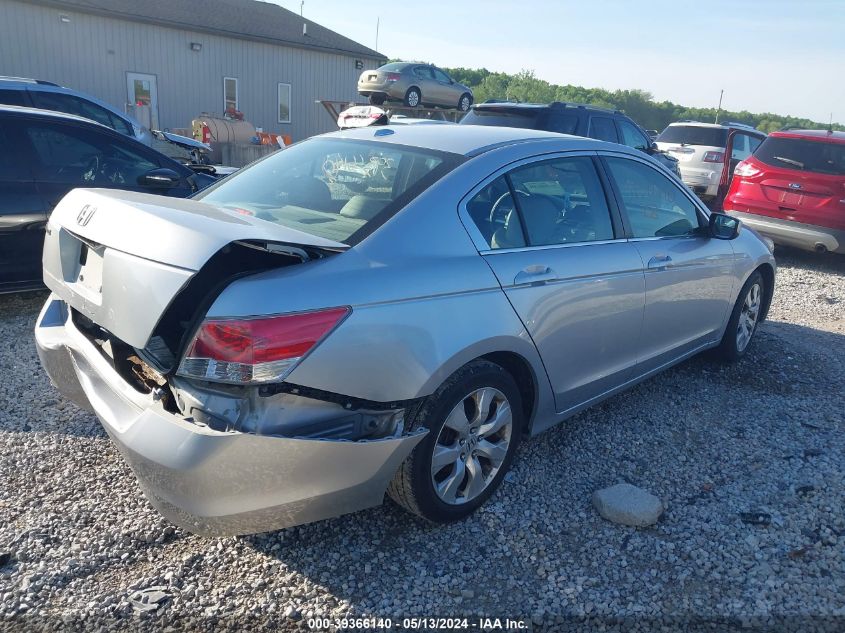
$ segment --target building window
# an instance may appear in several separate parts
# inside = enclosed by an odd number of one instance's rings
[[[278,83],[278,123],[291,123],[291,85],[284,83]]]
[[[239,109],[238,104],[238,78],[224,77],[224,112],[231,110],[236,111]]]

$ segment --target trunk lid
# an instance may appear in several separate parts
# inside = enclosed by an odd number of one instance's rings
[[[121,340],[136,348],[144,348],[160,319],[173,300],[204,265],[231,244],[248,251],[264,248],[262,257],[278,260],[280,266],[307,259],[306,249],[344,250],[346,245],[252,217],[240,215],[206,203],[117,190],[76,189],[67,194],[56,207],[49,220],[43,255],[44,283],[73,308]],[[253,271],[256,265],[250,255],[227,260],[216,275],[222,277]],[[215,280],[209,278],[206,291],[211,293]],[[272,268],[272,263],[262,262],[263,269]]]

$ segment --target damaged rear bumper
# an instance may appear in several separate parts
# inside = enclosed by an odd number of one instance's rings
[[[425,431],[378,439],[353,441],[270,436],[230,431],[217,431],[201,426],[163,409],[151,396],[134,390],[69,320],[65,304],[52,294],[40,314],[35,331],[37,347],[42,363],[56,387],[77,404],[95,412],[103,426],[136,475],[147,498],[168,519],[192,532],[207,535],[230,535],[262,532],[329,518],[380,504],[387,486],[398,467],[424,435]]]

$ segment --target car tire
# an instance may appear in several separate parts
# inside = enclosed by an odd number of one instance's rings
[[[467,112],[470,108],[472,104],[472,97],[469,93],[464,93],[460,98],[457,106],[459,111],[463,112]]]
[[[747,280],[740,291],[733,309],[720,345],[715,350],[716,357],[720,360],[731,363],[736,362],[746,355],[750,347],[764,310],[764,299],[766,295],[765,281],[759,271],[755,271]]]
[[[429,432],[400,467],[387,489],[390,498],[405,509],[433,523],[445,523],[463,519],[480,507],[499,486],[514,457],[524,425],[524,417],[519,389],[513,377],[499,365],[485,360],[476,360],[456,371],[413,414],[408,428],[427,428]],[[454,430],[466,421],[465,433]],[[482,412],[477,409],[479,401],[487,409]]]
[[[382,94],[371,94],[368,99],[370,104],[378,106],[383,105],[386,99],[386,96]]]
[[[422,103],[422,96],[419,88],[415,87],[411,87],[406,91],[403,102],[405,106],[410,107],[419,107]]]

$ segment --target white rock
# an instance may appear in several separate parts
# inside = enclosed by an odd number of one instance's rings
[[[648,492],[630,484],[622,483],[594,492],[592,499],[593,505],[602,517],[612,522],[619,524],[638,527],[643,527],[655,524],[664,510],[663,504],[657,497]]]

